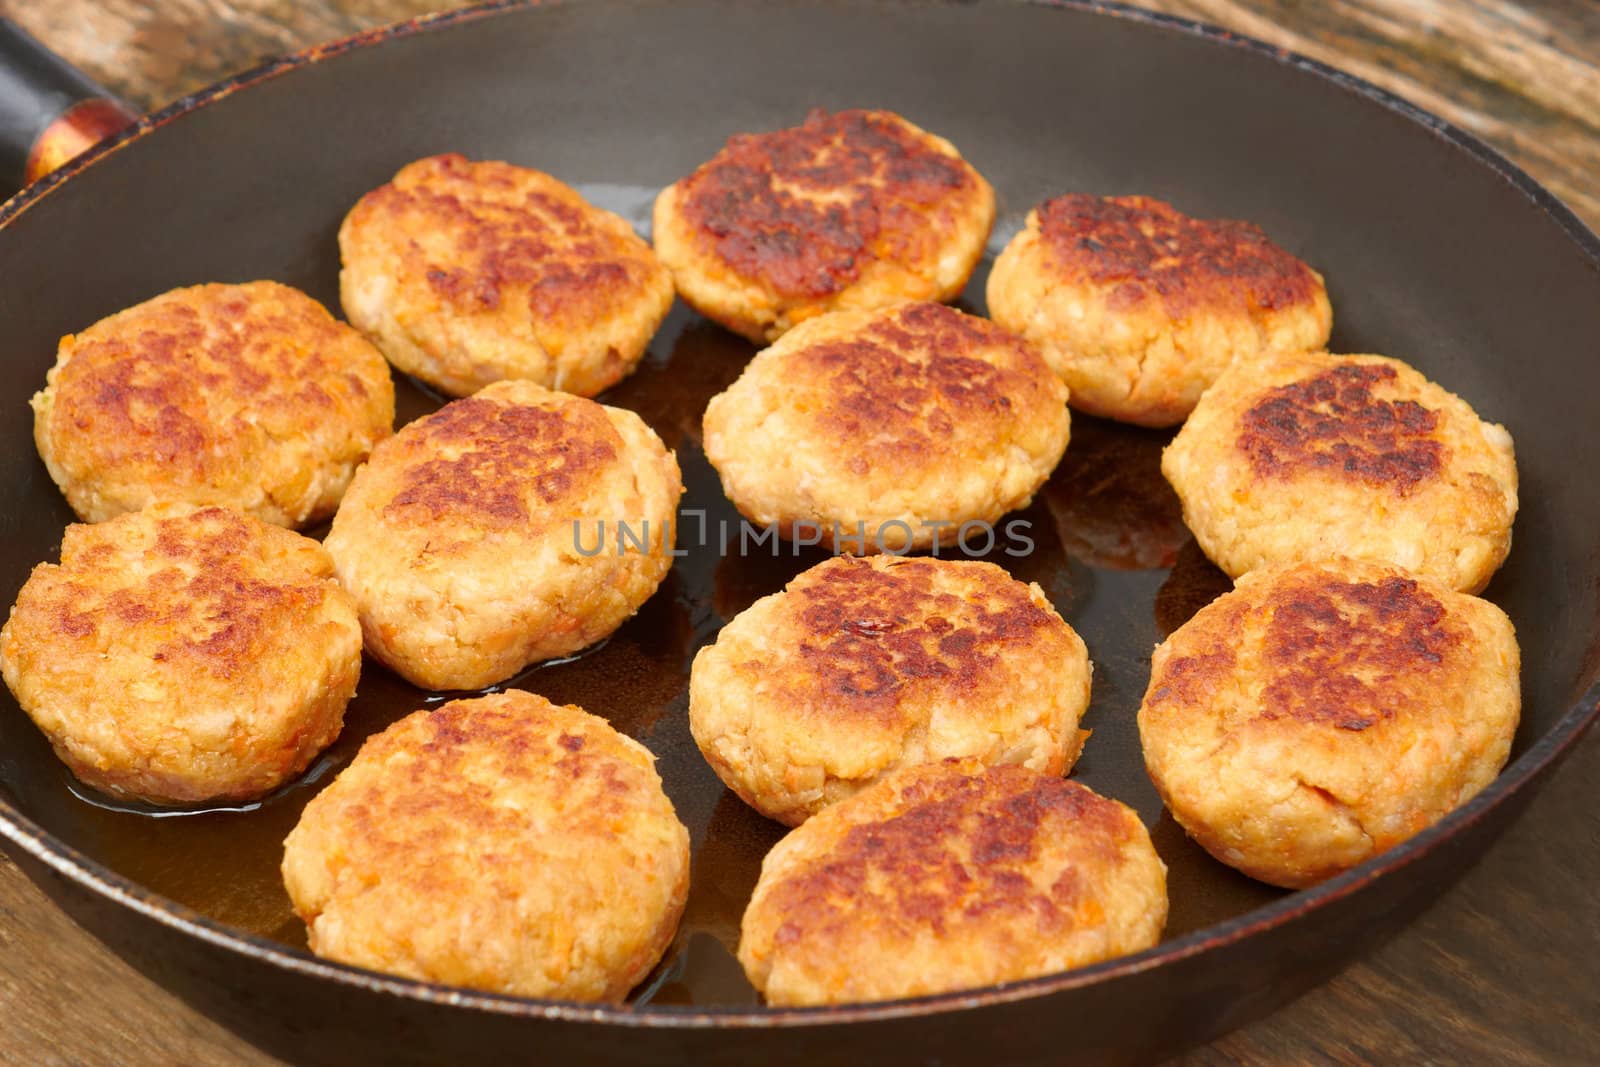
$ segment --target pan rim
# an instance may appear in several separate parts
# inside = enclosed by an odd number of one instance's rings
[[[990,987],[885,1002],[819,1008],[614,1006],[512,996],[402,978],[328,960],[220,922],[142,887],[53,836],[0,796],[0,837],[75,885],[182,934],[292,974],[435,1005],[470,1009],[498,1015],[664,1029],[764,1029],[901,1019],[1043,997],[1117,979],[1228,946],[1327,905],[1408,866],[1472,826],[1541,776],[1600,718],[1600,681],[1594,682],[1542,736],[1473,799],[1425,831],[1336,878],[1136,954],[1074,970]],[[1600,272],[1600,238],[1562,201],[1515,164],[1470,133],[1380,87],[1314,59],[1220,27],[1107,0],[987,0],[992,3],[1068,10],[1118,19],[1253,54],[1327,82],[1408,121],[1460,151],[1516,189],[1559,226],[1595,270]],[[166,124],[285,73],[361,49],[510,12],[571,5],[577,0],[491,0],[485,3],[390,24],[276,58],[175,101],[96,146],[0,205],[0,232],[74,176]]]

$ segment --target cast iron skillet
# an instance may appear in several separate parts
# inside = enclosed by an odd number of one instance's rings
[[[1172,919],[1165,943],[1136,957],[1006,987],[883,1005],[807,1011],[762,1009],[728,953],[761,856],[780,833],[724,792],[692,748],[684,721],[687,662],[725,619],[817,558],[738,557],[692,542],[655,599],[602,648],[514,683],[600,713],[651,746],[696,847],[691,902],[677,945],[627,1008],[597,1007],[499,997],[399,980],[311,958],[275,877],[279,843],[305,801],[367,734],[431,699],[369,662],[343,738],[305,782],[254,810],[160,818],[110,809],[73,787],[37,732],[9,699],[0,704],[0,840],[73,916],[146,971],[254,1041],[291,1060],[732,1062],[1139,1061],[1209,1038],[1286,1001],[1396,929],[1443,890],[1522,808],[1534,782],[1593,720],[1600,669],[1600,498],[1575,458],[1600,454],[1600,427],[1588,409],[1600,380],[1600,242],[1548,193],[1477,141],[1379,90],[1311,62],[1205,27],[1110,5],[817,0],[780,6],[721,0],[595,2],[541,7],[505,4],[408,23],[276,62],[173,106],[15,199],[0,212],[0,396],[0,529],[0,595],[9,602],[34,563],[54,556],[70,514],[34,454],[26,397],[41,384],[59,336],[174,285],[275,277],[336,305],[336,225],[351,203],[410,159],[446,150],[540,166],[644,224],[651,194],[710,155],[731,132],[792,124],[812,105],[892,107],[955,142],[1001,194],[997,249],[1035,201],[1064,190],[1153,193],[1197,214],[1248,217],[1327,274],[1336,313],[1335,349],[1401,355],[1514,432],[1524,488],[1513,556],[1487,593],[1515,619],[1524,650],[1524,719],[1506,772],[1467,807],[1407,844],[1312,891],[1280,895],[1209,861],[1164,815],[1140,764],[1132,723],[1153,644],[1227,584],[1186,539],[1154,464],[1164,437],[1079,418],[1063,468],[1028,512],[1036,551],[997,560],[1042,585],[1087,640],[1096,668],[1091,740],[1076,777],[1140,810],[1171,870]],[[680,454],[692,508],[732,520],[696,439],[703,402],[735,376],[753,349],[677,308],[640,371],[606,399],[639,410]],[[402,419],[438,402],[401,381]],[[981,311],[982,275],[967,297]]]

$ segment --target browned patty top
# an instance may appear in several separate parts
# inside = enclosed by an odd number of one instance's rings
[[[1153,677],[1146,703],[1148,712],[1172,715],[1241,715],[1254,721],[1294,723],[1314,729],[1360,732],[1392,721],[1404,731],[1409,712],[1438,706],[1438,697],[1468,677],[1469,632],[1431,591],[1393,569],[1347,563],[1340,564],[1352,577],[1343,577],[1323,566],[1305,565],[1284,573],[1268,588],[1230,593],[1200,613],[1171,639],[1173,654]],[[1242,668],[1240,643],[1246,634],[1260,636],[1249,641],[1254,677],[1264,685],[1253,708],[1217,707],[1216,695],[1234,682]]]
[[[820,431],[847,440],[873,439],[873,459],[888,460],[899,454],[923,463],[931,450],[949,451],[977,441],[993,443],[1015,419],[1039,416],[1064,404],[1064,392],[1039,355],[1025,341],[990,322],[935,303],[915,303],[873,322],[851,338],[826,340],[793,352],[788,365],[804,393],[812,395]]]
[[[1392,488],[1402,496],[1440,473],[1446,458],[1446,446],[1436,435],[1440,414],[1411,399],[1385,399],[1374,395],[1374,390],[1394,383],[1398,373],[1393,366],[1352,363],[1268,390],[1241,415],[1237,446],[1248,458],[1257,477],[1292,477],[1306,468]]]
[[[244,678],[271,650],[287,628],[312,620],[330,594],[331,563],[314,543],[222,507],[136,512],[105,523],[69,526],[63,542],[61,565],[37,567],[14,607],[13,623],[32,640],[51,640],[56,670],[69,661],[91,661],[113,654],[147,657],[157,675],[187,670],[222,679]]]
[[[622,440],[599,405],[552,393],[547,404],[523,404],[480,395],[457,400],[409,426],[377,451],[371,464],[374,474],[382,472],[392,493],[383,510],[390,522],[425,526],[448,514],[457,521],[467,517],[487,528],[517,528],[530,533],[544,524],[560,502],[581,499],[603,470],[616,462],[623,448]]]
[[[976,691],[991,680],[1006,644],[1058,639],[1053,630],[1066,630],[1058,618],[1030,598],[1028,586],[1004,578],[985,565],[918,559],[869,560],[839,557],[797,578],[788,588],[786,619],[793,633],[800,666],[797,700],[824,713],[854,719],[863,716],[897,718],[904,693],[934,684],[952,696]]]
[[[53,432],[83,434],[79,448],[101,466],[150,470],[153,477],[188,484],[227,483],[250,460],[246,453],[257,446],[263,428],[273,443],[302,434],[310,423],[355,421],[379,404],[375,400],[388,385],[388,368],[356,333],[303,293],[271,281],[238,285],[204,285],[170,291],[103,320],[61,343],[69,358],[54,376]]]
[[[1270,312],[1313,300],[1321,286],[1310,267],[1271,242],[1260,228],[1246,221],[1193,219],[1160,200],[1144,196],[1102,197],[1086,194],[1069,194],[1044,202],[1038,209],[1038,223],[1048,260],[1069,279],[1113,287],[1110,298],[1113,308],[1133,310],[1154,297],[1170,317],[1179,318],[1201,308]]]
[[[955,195],[974,192],[978,181],[975,171],[894,114],[881,111],[849,110],[831,114],[820,109],[812,111],[801,126],[771,132],[735,135],[718,154],[681,182],[683,213],[716,255],[742,276],[767,284],[778,293],[813,298],[835,294],[855,282],[873,259],[915,263],[930,258],[937,233],[928,209]]]
[[[481,783],[502,780],[509,791],[523,791],[558,782],[554,795],[566,821],[558,825],[563,832],[603,831],[609,822],[636,814],[637,792],[650,788],[649,758],[630,750],[599,723],[573,706],[557,706],[519,691],[509,691],[490,700],[457,700],[404,720],[363,743],[359,758],[368,775],[341,776],[337,797],[349,822],[347,835],[365,843],[374,855],[392,847],[400,853],[420,840],[465,832],[484,839],[528,842],[537,840],[524,807],[497,804]],[[434,865],[452,877],[458,872],[443,865]],[[423,870],[411,875],[426,884]]]
[[[365,195],[351,214],[347,227],[379,233],[400,259],[401,274],[424,282],[441,304],[462,315],[491,313],[520,300],[538,323],[575,328],[609,312],[614,304],[638,290],[658,268],[645,244],[621,221],[609,218],[585,202],[577,192],[545,173],[497,161],[471,161],[457,153],[420,159],[401,170],[392,181]]]
[[[821,945],[855,943],[868,937],[907,943],[929,926],[941,937],[969,927],[991,928],[1007,921],[1023,921],[1044,936],[1079,925],[1085,913],[1098,911],[1093,885],[1081,884],[1085,861],[1091,854],[1106,865],[1115,864],[1134,835],[1134,821],[1123,808],[1078,784],[1013,766],[997,766],[974,773],[954,773],[958,760],[919,769],[894,780],[897,796],[887,797],[888,784],[873,794],[874,817],[845,829],[831,845],[774,886],[763,907],[783,918],[774,938],[778,947],[805,940]],[[1042,860],[1058,868],[1049,884],[1039,884]],[[1073,863],[1062,853],[1069,835]]]

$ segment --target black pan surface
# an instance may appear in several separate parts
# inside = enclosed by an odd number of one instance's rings
[[[1600,243],[1531,180],[1469,138],[1364,84],[1248,41],[1129,9],[1083,5],[818,0],[781,6],[721,0],[595,1],[540,7],[517,4],[426,20],[270,65],[147,121],[113,148],[10,203],[0,218],[0,396],[11,397],[0,419],[0,594],[11,600],[34,563],[54,557],[71,514],[34,453],[26,397],[42,384],[59,336],[170,287],[205,281],[284,280],[337,308],[337,223],[355,200],[413,158],[447,150],[544,168],[647,230],[653,193],[711,155],[731,132],[793,124],[811,107],[889,107],[955,142],[999,192],[998,251],[1036,201],[1065,190],[1158,195],[1195,214],[1250,218],[1327,276],[1335,311],[1334,349],[1400,355],[1513,431],[1523,484],[1514,551],[1486,594],[1511,613],[1524,649],[1524,718],[1507,772],[1462,813],[1361,869],[1307,893],[1273,891],[1210,860],[1166,816],[1143,770],[1133,724],[1153,645],[1228,584],[1191,543],[1156,465],[1166,435],[1077,417],[1064,464],[1027,512],[1032,553],[987,556],[1044,589],[1087,642],[1096,666],[1090,743],[1074,777],[1137,808],[1170,869],[1171,921],[1162,946],[1135,958],[993,991],[829,1012],[764,1010],[732,957],[739,918],[765,851],[782,833],[725,792],[695,751],[685,720],[688,662],[726,619],[821,557],[784,547],[722,554],[717,529],[738,523],[698,445],[699,414],[755,349],[677,306],[638,373],[602,398],[637,411],[677,450],[687,483],[684,556],[646,608],[600,648],[511,683],[601,714],[652,749],[695,848],[690,905],[674,949],[625,1009],[593,1008],[464,993],[374,975],[311,958],[276,873],[282,839],[305,803],[371,733],[411,710],[437,702],[369,661],[343,737],[302,781],[252,809],[165,816],[124,809],[77,787],[9,696],[0,702],[0,840],[74,915],[150,972],[258,1041],[295,1060],[421,1062],[476,1056],[653,1060],[1047,1058],[1071,1048],[1090,1060],[1141,1059],[1212,1035],[1286,1000],[1401,924],[1464,868],[1528,797],[1527,785],[1591,720],[1600,661],[1600,505],[1580,460],[1600,453],[1600,428],[1586,410],[1600,378]],[[432,410],[439,399],[400,380],[401,420]],[[980,313],[985,267],[962,305]]]

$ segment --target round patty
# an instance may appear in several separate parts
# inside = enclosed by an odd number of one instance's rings
[[[1070,194],[1042,203],[994,263],[986,296],[994,320],[1033,341],[1070,389],[1073,406],[1092,414],[1158,428],[1182,422],[1203,393],[1234,360],[1248,363],[1268,353],[1322,348],[1331,333],[1331,310],[1321,276],[1268,239],[1257,226],[1239,221],[1193,219],[1161,201],[1142,196],[1112,197]]]
[[[1150,684],[1137,718],[1147,767],[1175,820],[1216,858],[1262,881],[1293,888],[1308,886],[1342,872],[1416,834],[1471,798],[1494,778],[1506,760],[1519,717],[1519,652],[1511,623],[1496,606],[1388,565],[1339,558],[1254,571],[1172,634],[1155,652]]]
[[[909,303],[882,310],[837,312],[810,320],[755,357],[740,378],[708,404],[703,421],[704,454],[720,474],[725,492],[744,515],[757,524],[776,524],[784,535],[862,554],[956,543],[964,523],[990,523],[1028,503],[1061,458],[1070,434],[1065,390],[1029,344],[987,321],[935,303]]]
[[[1182,500],[1185,520],[1207,555],[1232,577],[1266,565],[1338,555],[1391,562],[1465,592],[1480,591],[1507,555],[1517,506],[1517,475],[1511,438],[1502,426],[1483,422],[1464,401],[1434,384],[1401,361],[1379,357],[1304,353],[1233,368],[1211,389],[1163,454],[1162,469]]]
[[[1016,766],[983,767],[973,761],[949,761],[906,769],[813,817],[770,851],[743,921],[738,956],[749,978],[772,1006],[802,1006],[886,1000],[975,988],[1059,972],[1149,948],[1158,941],[1167,913],[1165,869],[1134,812],[1077,784]]]
[[[953,757],[973,757],[986,764],[1018,764],[1058,776],[1073,765],[1087,735],[1077,727],[1089,701],[1091,668],[1084,643],[1053,609],[1039,586],[1020,583],[994,564],[880,555],[869,559],[835,557],[797,576],[783,592],[765,597],[732,620],[695,658],[690,681],[690,726],[701,751],[725,783],[761,813],[793,826],[898,768]]]
[[[81,519],[95,523],[158,501],[230,506],[277,525],[299,527],[331,516],[355,471],[375,444],[391,434],[395,396],[387,364],[371,345],[303,293],[270,281],[239,285],[204,285],[170,291],[63,338],[45,388],[32,398],[37,448],[51,476]]]
[[[831,114],[816,109],[797,128],[734,136],[715,157],[661,193],[654,207],[654,242],[683,299],[700,313],[757,343],[770,342],[803,320],[831,310],[876,308],[907,300],[952,300],[961,292],[983,252],[994,217],[994,191],[950,143],[887,111],[851,110]]]
[[[411,423],[378,449],[356,477],[325,541],[340,580],[358,602],[368,652],[415,684],[429,689],[476,689],[504,680],[532,663],[573,653],[609,635],[650,597],[670,567],[674,518],[682,487],[675,458],[636,414],[520,381],[505,380]]]
[[[671,305],[674,293],[669,273],[623,218],[590,205],[574,189],[541,172],[501,162],[474,162],[453,154],[418,160],[359,201],[340,227],[342,304],[351,322],[371,337],[396,367],[454,396],[465,396],[498,379],[523,379],[582,396],[594,396],[632,372]]]
[[[591,1001],[620,1001],[654,966],[673,938],[689,889],[689,837],[664,792],[649,750],[576,706],[558,706],[527,692],[512,691],[413,712],[371,739],[333,783],[310,802],[285,842],[282,875],[294,908],[307,925],[310,948],[320,956],[411,978],[511,994]]]
[[[361,637],[354,604],[332,578],[332,563],[317,542],[222,507],[157,504],[96,525],[70,525],[63,536],[61,562],[35,567],[0,634],[0,670],[15,697],[80,781],[108,794],[162,805],[255,799],[298,775],[338,735],[361,668]]]

